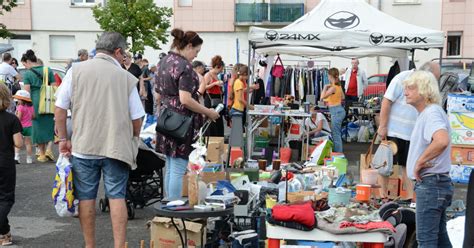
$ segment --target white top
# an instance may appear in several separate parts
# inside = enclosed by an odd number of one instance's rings
[[[308,126],[309,126],[310,131],[317,128],[318,124],[319,121],[323,121],[323,128],[321,131],[321,132],[330,134],[331,130],[327,120],[323,114],[321,113],[317,113],[315,122],[313,122],[311,118],[307,118],[305,121],[305,125]]]
[[[447,130],[450,138],[450,126],[448,118],[443,109],[438,104],[431,104],[424,109],[417,118],[416,123],[411,136],[409,151],[407,159],[407,173],[409,178],[415,179],[414,174],[415,165],[417,161],[424,151],[425,151],[432,141],[433,134],[439,130]],[[451,152],[451,144],[449,144],[447,148],[437,157],[431,161],[433,167],[427,168],[422,171],[422,174],[433,173],[439,174],[444,173],[449,173],[451,166],[451,160],[450,156]]]
[[[7,81],[11,83],[12,82],[14,82],[14,77],[18,75],[18,73],[14,68],[14,67],[9,64],[5,62],[1,62],[3,63],[0,63],[0,81],[7,82]]]
[[[359,67],[358,66],[357,73],[357,77],[356,75],[357,81],[357,91],[358,97],[362,96],[364,91],[368,86],[368,80],[365,71]],[[345,75],[345,80],[346,78],[345,87],[346,94],[349,88],[351,75],[352,73],[352,67],[350,67],[346,70]]]
[[[408,71],[404,71],[395,76],[391,82],[385,93],[384,97],[392,102],[388,123],[388,136],[393,137],[399,138],[405,140],[409,140],[417,118],[418,113],[414,107],[406,103],[406,99],[404,93],[403,85],[403,81],[407,79],[414,71],[413,69]]]
[[[74,67],[71,67],[67,72],[61,84],[56,93],[56,100],[55,105],[60,108],[67,110],[71,108],[72,86],[72,75]],[[145,112],[136,87],[133,88],[129,97],[129,108],[131,120],[135,120],[141,118],[145,115]],[[95,156],[91,156],[82,154],[73,153],[72,155],[80,158],[87,159],[102,159],[106,157]],[[121,67],[115,58],[113,60],[117,66]]]

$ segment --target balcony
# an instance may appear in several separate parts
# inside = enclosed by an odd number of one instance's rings
[[[235,24],[240,26],[257,25],[270,25],[281,26],[289,24],[296,20],[300,17],[304,15],[304,3],[286,4],[278,4],[256,3],[236,3],[235,14]]]

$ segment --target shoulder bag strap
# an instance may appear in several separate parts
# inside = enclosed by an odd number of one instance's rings
[[[372,162],[373,154],[373,147],[376,139],[378,135],[376,131],[372,140],[368,150],[365,156],[365,159],[366,165],[370,167],[370,163]]]

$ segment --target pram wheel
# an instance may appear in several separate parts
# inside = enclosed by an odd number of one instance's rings
[[[133,205],[133,203],[128,202],[127,205],[127,209],[128,219],[131,220],[135,218],[135,209]]]
[[[99,203],[99,207],[102,212],[106,212],[108,208],[108,203],[107,199],[100,199]]]

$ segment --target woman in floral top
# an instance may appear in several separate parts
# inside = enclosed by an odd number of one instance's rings
[[[161,59],[157,68],[156,85],[156,92],[160,95],[162,104],[159,111],[169,108],[176,112],[193,117],[192,125],[187,135],[184,144],[164,134],[157,132],[156,149],[157,151],[166,155],[165,194],[168,199],[177,199],[181,197],[183,177],[186,171],[189,155],[191,151],[195,136],[203,124],[202,115],[214,121],[219,118],[219,114],[211,108],[207,108],[201,105],[198,101],[200,93],[199,90],[199,79],[197,74],[193,70],[191,62],[197,55],[201,48],[203,41],[196,32],[190,31],[184,32],[180,29],[175,29],[170,33],[174,38],[171,49],[167,56]]]

